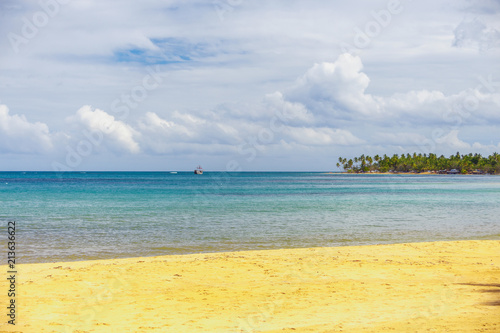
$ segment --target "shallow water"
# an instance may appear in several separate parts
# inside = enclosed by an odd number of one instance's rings
[[[311,173],[237,173],[207,172],[200,176],[187,171],[175,174],[158,172],[89,172],[85,173],[17,172],[2,172],[0,176],[0,209],[1,231],[7,238],[7,221],[16,220],[17,263],[81,260],[205,252],[304,247],[373,244],[423,241],[470,239],[500,239],[500,178],[496,176],[404,175],[358,175]]]

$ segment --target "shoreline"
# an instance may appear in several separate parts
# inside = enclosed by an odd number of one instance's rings
[[[154,332],[311,332],[353,331],[357,332],[414,331],[429,329],[456,331],[500,331],[500,240],[467,240],[395,244],[210,253],[67,262],[18,264],[17,299],[19,313],[16,326],[7,325],[5,319],[0,325],[0,330],[28,332],[72,332],[76,330],[99,332],[117,331]],[[2,293],[0,300],[7,305],[7,293]],[[0,285],[6,292],[8,281],[4,279]]]
[[[388,241],[370,242],[339,243],[327,246],[321,245],[316,246],[276,247],[249,248],[234,250],[229,250],[223,249],[217,250],[211,249],[206,251],[202,250],[195,252],[179,252],[160,254],[147,254],[132,256],[126,255],[103,257],[90,257],[92,258],[79,257],[74,259],[60,258],[51,261],[47,260],[35,261],[23,261],[23,258],[17,258],[21,261],[17,265],[48,264],[68,264],[78,262],[91,262],[115,260],[129,260],[137,259],[154,258],[197,255],[215,255],[229,253],[234,254],[242,252],[278,251],[283,250],[295,250],[310,249],[333,248],[359,247],[370,246],[383,246],[388,245],[411,244],[444,242],[467,241],[481,241],[485,240],[500,241],[500,233],[479,236],[462,237],[443,239],[435,239],[431,238],[407,241],[395,240]]]
[[[117,257],[93,258],[81,258],[68,260],[40,261],[33,261],[18,263],[17,266],[22,265],[41,265],[60,264],[87,263],[104,262],[120,260],[135,260],[133,259],[143,260],[151,258],[176,257],[204,255],[211,255],[215,256],[225,254],[237,254],[241,252],[247,253],[269,251],[286,251],[303,250],[307,249],[311,250],[316,249],[345,248],[352,248],[372,246],[386,246],[406,244],[436,243],[445,242],[483,241],[500,241],[500,233],[498,234],[490,235],[483,237],[478,237],[437,240],[424,240],[385,242],[364,243],[344,244],[341,245],[306,247],[287,247],[281,248],[277,247],[273,248],[248,249],[236,250],[213,250],[193,252],[163,254],[159,255],[157,254],[130,256],[125,255]]]

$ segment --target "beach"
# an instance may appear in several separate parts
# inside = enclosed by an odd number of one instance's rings
[[[381,245],[210,253],[119,259],[17,265],[16,296],[16,326],[9,325],[5,315],[0,327],[0,331],[15,332],[342,332],[496,332],[500,330],[500,241],[495,240],[435,242]],[[8,304],[7,292],[2,292],[0,298],[3,305]],[[7,291],[9,281],[2,278],[1,289]]]

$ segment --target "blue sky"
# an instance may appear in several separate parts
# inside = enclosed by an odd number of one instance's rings
[[[416,152],[444,154],[478,152],[486,155],[500,150],[500,1],[489,0],[427,1],[284,1],[217,0],[213,1],[51,0],[31,1],[5,0],[0,5],[0,170],[191,170],[200,163],[206,170],[271,170],[334,171],[338,157]]]

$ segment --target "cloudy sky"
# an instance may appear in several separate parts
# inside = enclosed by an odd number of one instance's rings
[[[430,153],[444,154],[478,152],[487,155],[500,149],[500,0],[387,0],[381,1],[273,0],[145,0],[1,0],[0,9],[0,170],[191,170],[200,163],[206,170],[265,170],[334,171],[338,156],[351,157],[361,154]]]

